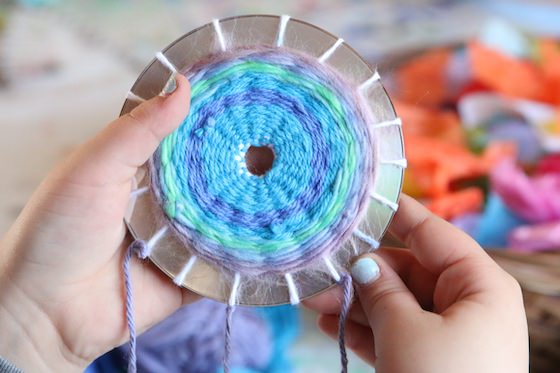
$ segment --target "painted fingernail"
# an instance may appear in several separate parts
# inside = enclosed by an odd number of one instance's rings
[[[380,277],[380,269],[377,263],[371,258],[367,257],[358,260],[354,263],[351,269],[351,275],[355,281],[362,285],[370,284],[376,280]]]
[[[169,79],[163,88],[160,95],[165,97],[170,95],[176,90],[177,86],[175,74],[173,74]]]

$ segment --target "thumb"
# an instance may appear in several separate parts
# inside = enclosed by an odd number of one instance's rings
[[[385,335],[385,330],[390,333],[395,333],[395,325],[407,324],[418,318],[423,311],[413,294],[409,290],[398,275],[380,256],[371,253],[362,256],[353,263],[351,270],[359,300],[374,334],[381,337]]]
[[[190,99],[190,86],[184,75],[176,74],[170,80],[166,87],[177,87],[172,92],[165,95],[155,97],[141,104],[125,115],[112,122],[96,136],[81,147],[70,159],[64,174],[68,177],[82,184],[93,186],[101,186],[128,183],[135,174],[138,168],[147,161],[162,140],[182,123],[189,111]]]

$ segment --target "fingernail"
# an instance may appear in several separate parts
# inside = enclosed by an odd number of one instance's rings
[[[177,87],[175,75],[174,73],[168,80],[161,92],[160,95],[165,97],[171,95],[176,89]]]
[[[354,280],[360,284],[365,285],[373,282],[380,277],[380,269],[377,263],[371,258],[367,257],[358,260],[353,264],[351,270],[351,274]]]

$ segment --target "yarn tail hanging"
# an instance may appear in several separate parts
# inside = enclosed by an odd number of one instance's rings
[[[126,298],[126,316],[129,333],[129,352],[128,367],[127,371],[130,373],[136,373],[137,369],[136,362],[137,361],[136,354],[136,342],[137,338],[134,315],[133,293],[130,266],[133,255],[136,254],[139,258],[144,259],[148,256],[148,246],[145,241],[137,240],[130,244],[126,251],[123,263],[124,279]]]
[[[347,273],[343,273],[339,278],[337,282],[342,288],[343,292],[343,296],[339,318],[339,327],[338,342],[340,354],[341,368],[341,373],[347,373],[348,369],[348,358],[345,343],[345,328],[353,296],[353,285],[351,276]],[[232,333],[233,316],[236,306],[237,296],[240,278],[239,274],[236,274],[234,280],[229,301],[226,310],[225,336],[223,365],[224,373],[229,373],[232,347],[231,345]]]
[[[141,259],[145,259],[149,254],[149,246],[144,240],[136,240],[130,244],[125,253],[123,264],[125,292],[126,294],[126,318],[129,331],[129,344],[128,373],[137,373],[137,361],[136,350],[137,338],[134,314],[133,289],[130,266],[133,255],[137,255]],[[348,365],[348,360],[345,343],[345,327],[351,304],[353,293],[352,280],[350,275],[346,273],[341,275],[337,282],[343,288],[343,296],[339,321],[339,332],[338,341],[340,353],[341,367],[341,373],[347,373]],[[223,365],[224,373],[230,373],[231,344],[233,315],[236,307],[238,291],[240,283],[240,275],[236,273],[234,279],[228,304],[226,308],[226,319],[224,341],[224,352]]]
[[[233,315],[237,302],[240,283],[240,273],[235,273],[231,290],[230,295],[226,309],[226,314],[224,346],[224,350],[223,365],[224,373],[230,373],[231,344],[232,330]]]
[[[126,299],[125,305],[126,309],[126,318],[129,331],[129,353],[127,371],[129,373],[137,373],[137,357],[136,353],[137,337],[134,314],[133,290],[130,265],[133,255],[137,255],[141,259],[147,258],[149,254],[149,244],[142,240],[136,240],[130,244],[126,251],[123,262],[124,280]],[[236,308],[237,294],[240,282],[240,274],[235,274],[234,280],[229,301],[226,310],[226,319],[224,345],[224,352],[223,365],[224,373],[230,373],[231,343],[233,314]]]
[[[348,367],[348,360],[345,343],[345,327],[349,312],[352,301],[353,294],[352,277],[346,273],[341,276],[339,283],[342,288],[343,292],[343,296],[340,314],[339,316],[338,341],[340,353],[341,365],[341,373],[347,373]]]
[[[235,306],[228,305],[226,308],[226,316],[225,333],[224,348],[223,367],[224,373],[230,373],[231,346],[232,323],[233,315],[235,308]]]
[[[124,279],[126,298],[125,307],[126,305],[126,318],[129,331],[129,344],[128,373],[137,373],[137,359],[136,352],[137,338],[134,314],[133,289],[130,266],[133,255],[135,254],[141,259],[147,258],[149,254],[149,244],[142,240],[137,240],[130,244],[126,251],[123,263]],[[240,275],[236,272],[229,300],[226,310],[226,323],[225,328],[223,368],[225,373],[230,373],[230,368],[231,348],[232,322],[237,300],[237,295],[240,282]]]

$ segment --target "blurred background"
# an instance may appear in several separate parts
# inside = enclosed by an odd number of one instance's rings
[[[523,286],[530,326],[532,372],[557,372],[560,363],[560,159],[560,3],[550,0],[489,0],[485,1],[417,0],[374,1],[300,0],[269,1],[247,0],[224,1],[80,0],[0,0],[0,169],[3,176],[0,186],[0,235],[6,231],[47,171],[70,151],[117,116],[128,90],[154,54],[179,36],[215,18],[251,13],[288,14],[315,24],[343,38],[379,70],[403,123],[408,164],[404,186],[405,192],[423,201],[431,210],[473,235]],[[337,369],[339,356],[336,344],[315,331],[313,315],[288,307],[250,312],[244,318],[247,330],[257,330],[264,349],[256,359],[251,348],[255,341],[250,338],[237,341],[246,348],[237,357],[240,372],[329,372]],[[89,370],[103,372],[121,371],[122,351],[118,350],[98,361]],[[209,303],[173,316],[178,320],[190,320],[203,313],[216,316],[220,306]],[[212,357],[189,355],[189,359],[206,359],[199,371],[212,371]],[[372,371],[355,357],[351,359],[351,372]],[[145,355],[157,360],[163,353],[155,347],[146,342]],[[152,362],[145,362],[148,371],[175,371]],[[184,338],[197,338],[195,327],[183,331]],[[188,349],[188,342],[166,342]],[[175,320],[161,330],[178,325]]]

